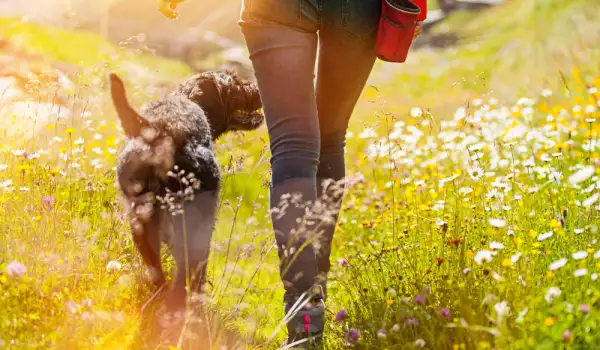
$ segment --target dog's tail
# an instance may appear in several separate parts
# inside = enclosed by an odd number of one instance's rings
[[[148,121],[145,119],[136,111],[130,105],[127,98],[123,81],[114,73],[110,73],[109,78],[110,78],[111,96],[123,128],[128,137],[133,138],[138,136],[141,134],[141,130],[149,125]]]

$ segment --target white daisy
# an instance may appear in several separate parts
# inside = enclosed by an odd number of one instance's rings
[[[560,296],[562,292],[559,288],[555,287],[551,287],[547,292],[544,298],[549,303],[553,302],[554,300]]]
[[[553,231],[548,231],[548,232],[541,234],[537,237],[538,242],[539,241],[542,241],[547,239],[553,236]]]
[[[492,218],[488,220],[488,223],[492,226],[496,228],[502,228],[506,226],[508,224],[504,221],[505,220]]]
[[[490,249],[499,250],[504,248],[504,245],[502,243],[493,241],[489,244]]]
[[[597,202],[599,198],[599,194],[597,193],[596,193],[591,196],[583,201],[581,204],[585,207],[590,207]]]
[[[566,258],[562,258],[558,260],[553,262],[549,265],[549,270],[553,271],[556,270],[557,270],[565,266],[567,262],[567,260]]]
[[[569,177],[569,182],[573,185],[575,185],[584,181],[588,179],[595,174],[595,167],[593,166],[588,166],[581,169],[579,170],[573,174]]]
[[[482,251],[478,251],[474,257],[474,261],[478,264],[481,264],[485,262],[491,262],[494,254],[493,252],[486,250],[480,250]]]

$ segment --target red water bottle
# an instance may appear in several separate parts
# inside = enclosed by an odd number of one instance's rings
[[[382,13],[379,25],[375,47],[376,56],[380,59],[384,61],[401,63],[406,61],[408,52],[413,40],[416,24],[419,18],[424,18],[420,7],[414,2],[410,0],[383,0],[382,5]],[[424,7],[426,12],[426,0],[418,0]]]
[[[420,9],[421,11],[419,15],[417,17],[417,21],[424,21],[427,17],[427,0],[412,0]]]

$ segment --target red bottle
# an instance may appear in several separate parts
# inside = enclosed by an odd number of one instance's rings
[[[384,61],[401,63],[406,61],[407,55],[413,40],[416,25],[416,21],[426,18],[427,5],[425,0],[382,0],[382,11],[375,48],[375,52],[378,58]]]
[[[421,11],[419,15],[417,17],[417,21],[424,21],[427,17],[427,1],[429,0],[412,0],[420,9]]]

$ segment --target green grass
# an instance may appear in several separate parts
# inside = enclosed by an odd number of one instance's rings
[[[591,14],[591,1],[537,1],[535,10],[515,2],[475,18],[452,19],[451,26],[465,24],[464,35],[487,33],[476,52],[465,47],[441,52],[415,52],[419,66],[399,65],[391,77],[376,90],[367,87],[353,121],[347,151],[347,166],[350,182],[334,244],[328,302],[330,327],[326,330],[327,348],[340,349],[349,328],[361,331],[357,348],[408,349],[424,344],[431,349],[595,348],[599,346],[597,302],[600,292],[594,276],[600,266],[595,261],[598,207],[580,204],[597,194],[599,153],[584,146],[590,140],[597,142],[598,136],[597,111],[584,112],[600,95],[587,93],[588,86],[600,86],[592,44],[574,42],[577,35],[562,22],[569,11]],[[134,250],[114,181],[113,169],[122,138],[102,84],[95,84],[86,93],[99,97],[89,108],[90,114],[58,127],[51,125],[37,140],[3,139],[0,152],[0,345],[10,348],[112,349],[141,348],[145,333],[140,333],[139,309],[152,292],[141,280],[142,263]],[[281,289],[267,210],[269,157],[265,129],[251,134],[226,136],[215,147],[225,174],[219,218],[209,269],[210,288],[207,308],[218,312],[222,324],[256,348],[274,348],[286,335],[280,331],[273,342],[265,344],[282,318]],[[25,50],[82,67],[82,82],[105,73],[104,62],[126,76],[131,92],[144,92],[145,81],[123,67],[135,64],[175,81],[189,73],[183,65],[151,57],[124,52],[93,34],[50,29],[2,19],[0,32]],[[528,44],[547,53],[571,49],[569,60],[549,60],[549,66],[536,66],[528,62],[527,33],[541,25],[531,19],[534,13],[556,24]],[[558,69],[563,70],[570,95],[557,85],[552,96],[538,98],[541,88],[558,78]],[[576,187],[569,183],[569,176],[588,165],[595,173]],[[407,118],[409,106],[431,106],[439,115]],[[520,40],[500,57],[515,63],[506,67],[493,57],[511,38]],[[23,277],[9,276],[7,268],[15,260],[28,268]],[[473,74],[484,70],[489,80],[485,88],[472,84]],[[490,90],[507,91],[498,105],[488,104]],[[467,100],[466,118],[454,120],[454,110]],[[516,98],[528,95],[538,97],[530,109]],[[490,173],[475,180],[468,173],[478,166]],[[334,322],[333,315],[344,308],[349,316],[342,322]],[[562,290],[556,300],[546,301],[551,286]],[[566,257],[566,265],[550,272],[549,265]],[[586,259],[574,260],[573,252],[588,251]],[[373,128],[378,136],[363,137],[364,128]],[[489,262],[478,261],[488,251],[495,254]],[[106,269],[110,261],[119,261],[121,269]],[[587,274],[576,278],[573,271],[587,267]],[[507,139],[522,127],[528,134]],[[464,78],[468,83],[452,88],[453,82]],[[580,57],[576,47],[592,47]],[[439,314],[442,308],[448,309],[449,319]],[[150,97],[139,93],[136,103]],[[222,334],[212,334],[215,345]],[[523,16],[510,16],[519,8]],[[440,68],[440,59],[451,63]],[[482,106],[472,102],[481,96]]]

